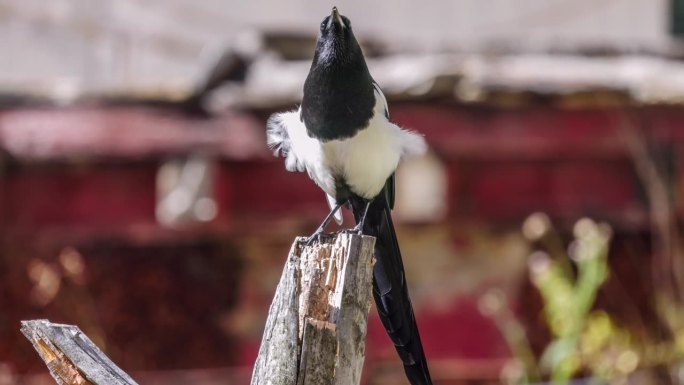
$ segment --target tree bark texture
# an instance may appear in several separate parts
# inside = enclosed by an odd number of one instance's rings
[[[301,237],[294,241],[288,257],[269,312],[259,353],[254,368],[251,385],[356,385],[360,383],[362,367],[365,355],[365,342],[368,313],[371,302],[373,251],[376,238],[347,233],[340,233],[325,238],[311,246],[303,246]]]

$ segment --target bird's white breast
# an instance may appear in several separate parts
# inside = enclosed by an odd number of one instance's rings
[[[373,116],[367,126],[359,131],[351,138],[322,142],[308,136],[306,128],[299,118],[299,113],[296,111],[280,114],[275,121],[287,130],[290,152],[286,156],[286,165],[290,171],[306,169],[309,175],[329,196],[336,197],[336,180],[342,180],[349,186],[352,192],[366,199],[372,199],[380,193],[388,177],[395,171],[401,157],[406,154],[419,154],[425,151],[426,145],[421,135],[402,129],[388,120],[385,115],[386,103],[381,93],[376,91],[376,103]],[[269,143],[277,142],[279,138],[270,138]]]
[[[361,130],[353,137],[341,140],[335,140],[327,142],[322,145],[325,162],[333,175],[333,177],[340,178],[349,186],[352,192],[366,199],[371,199],[380,193],[388,177],[393,173],[397,166],[401,155],[401,150],[393,133],[393,125],[383,116],[376,113],[367,127]]]
[[[388,177],[395,171],[402,155],[406,153],[423,153],[426,147],[423,137],[402,129],[389,121],[386,117],[386,101],[380,91],[376,90],[375,94],[376,102],[373,115],[367,127],[358,131],[356,135],[346,139],[329,141],[322,144],[322,150],[326,164],[334,177],[341,177],[354,193],[366,199],[371,199],[378,195],[384,186]]]

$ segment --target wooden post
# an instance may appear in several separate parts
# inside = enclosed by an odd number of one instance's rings
[[[356,385],[360,383],[361,371],[365,354],[365,342],[368,312],[371,302],[373,253],[375,238],[344,233],[340,233],[312,246],[303,246],[299,237],[292,246],[270,308],[259,353],[254,367],[251,385]]]
[[[29,339],[40,356],[45,362],[51,374],[59,385],[138,385],[133,379],[119,368],[76,326],[51,323],[47,320],[31,320],[21,322],[21,331]]]

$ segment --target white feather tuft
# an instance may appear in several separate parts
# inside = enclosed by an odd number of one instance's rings
[[[294,110],[286,112],[273,114],[267,124],[267,143],[277,156],[279,152],[285,159],[285,166],[288,171],[307,171],[310,177],[329,195],[335,195],[335,186],[334,179],[325,161],[321,142],[308,136],[306,126],[300,119],[300,112]]]
[[[288,111],[288,112],[272,114],[267,123],[267,145],[273,151],[274,155],[282,155],[285,159],[285,165],[287,170],[292,172],[297,171],[302,172],[306,170],[305,163],[293,146],[291,130],[293,126],[299,124],[305,129],[303,123],[299,121],[299,115],[297,111]]]
[[[395,125],[397,128],[397,134],[398,140],[401,146],[402,156],[417,156],[425,154],[427,151],[428,147],[423,135],[410,131],[401,128]]]

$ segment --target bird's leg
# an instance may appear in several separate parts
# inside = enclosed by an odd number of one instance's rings
[[[366,203],[365,207],[359,221],[356,226],[352,231],[355,232],[360,235],[363,233],[363,229],[368,211],[371,204],[372,200],[368,200]]]
[[[312,244],[313,240],[320,239],[320,237],[324,232],[325,227],[329,224],[336,212],[342,207],[344,203],[337,203],[336,205],[325,218],[324,220],[314,233],[306,239],[305,243],[307,246]]]

